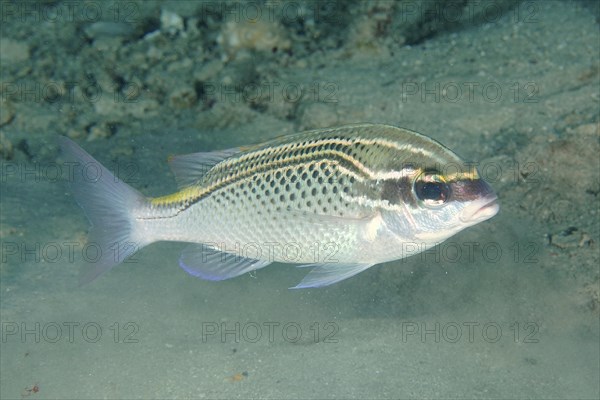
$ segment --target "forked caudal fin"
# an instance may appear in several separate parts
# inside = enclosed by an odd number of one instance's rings
[[[152,241],[147,238],[143,238],[135,220],[136,210],[143,210],[147,202],[144,196],[118,178],[75,143],[66,137],[59,137],[58,141],[61,148],[64,161],[68,162],[70,174],[67,178],[72,192],[77,202],[84,211],[91,224],[85,254],[92,268],[87,269],[82,275],[80,280],[81,284],[89,282],[122,262],[138,250]]]

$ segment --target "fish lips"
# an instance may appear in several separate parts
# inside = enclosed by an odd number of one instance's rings
[[[459,218],[461,222],[471,225],[484,221],[496,215],[500,209],[497,200],[497,196],[493,195],[478,199],[473,201],[462,210]]]
[[[497,197],[493,190],[488,183],[481,179],[466,181],[460,181],[452,185],[455,200],[467,202],[467,205],[464,207],[459,216],[460,221],[466,224],[472,225],[488,219],[497,214],[499,210],[499,206],[497,202]]]

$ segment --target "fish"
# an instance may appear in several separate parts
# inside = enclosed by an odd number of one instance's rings
[[[292,288],[324,287],[349,278],[375,265],[405,258],[431,248],[466,228],[487,220],[497,214],[499,207],[496,194],[487,182],[481,178],[474,164],[468,163],[434,139],[411,130],[384,124],[355,124],[313,130],[275,138],[262,144],[171,157],[169,162],[180,188],[177,192],[157,197],[147,197],[118,178],[73,141],[61,135],[59,142],[63,158],[74,166],[68,183],[75,199],[84,211],[91,224],[87,240],[97,251],[97,256],[82,278],[82,283],[90,282],[148,245],[160,241],[189,242],[181,255],[179,265],[190,275],[208,280],[219,281],[257,270],[275,262],[293,264],[311,270],[301,282]]]

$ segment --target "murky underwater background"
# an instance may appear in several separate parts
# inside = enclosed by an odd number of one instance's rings
[[[599,295],[600,91],[600,18],[597,2],[499,1],[313,1],[245,2],[79,1],[1,2],[0,245],[0,395],[1,399],[86,398],[216,398],[338,399],[357,398],[548,398],[597,399],[600,395]],[[150,196],[165,194],[177,189],[166,162],[170,155],[242,146],[300,130],[360,122],[386,123],[412,129],[439,140],[467,160],[472,160],[498,193],[501,209],[495,218],[465,230],[427,253],[370,269],[344,282],[322,289],[290,290],[306,272],[281,263],[229,281],[209,282],[190,277],[176,263],[184,244],[158,243],[144,249],[130,261],[82,288],[76,285],[85,254],[87,220],[65,188],[69,170],[57,153],[56,135],[68,135],[128,183]]]

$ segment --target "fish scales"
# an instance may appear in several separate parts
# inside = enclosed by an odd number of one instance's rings
[[[321,216],[338,216],[344,218],[361,219],[373,214],[372,207],[352,201],[352,197],[362,195],[352,186],[357,182],[374,181],[392,168],[391,161],[400,167],[407,159],[418,165],[422,159],[410,155],[430,154],[431,140],[408,131],[356,126],[349,129],[334,129],[323,131],[314,131],[286,138],[283,143],[278,139],[261,147],[223,161],[210,170],[199,184],[205,189],[197,198],[188,200],[190,212],[180,220],[174,221],[175,225],[196,226],[185,236],[164,236],[164,240],[198,241],[217,244],[220,250],[238,250],[242,244],[250,250],[271,251],[270,257],[277,261],[304,263],[318,263],[321,255],[333,255],[332,259],[343,262],[353,260],[366,261],[371,257],[370,250],[382,251],[376,247],[358,245],[360,238],[356,231],[362,224],[350,224],[340,227],[338,221],[319,221],[315,218],[307,218],[305,213]],[[406,152],[405,159],[391,158],[389,152]],[[376,200],[379,192],[374,189],[362,194]],[[438,162],[461,162],[452,156]],[[286,248],[294,254],[282,254]]]
[[[426,136],[401,128],[375,124],[362,124],[306,132],[272,140],[263,144],[235,150],[228,150],[217,156],[201,153],[175,158],[172,167],[186,185],[179,193],[151,199],[136,197],[136,204],[126,212],[131,216],[129,237],[140,247],[159,240],[181,241],[202,244],[183,254],[180,264],[190,274],[209,279],[225,279],[276,262],[309,264],[318,266],[299,287],[322,286],[344,279],[374,264],[401,258],[429,248],[462,229],[494,215],[498,209],[493,192],[479,177],[476,170],[444,146]],[[75,152],[68,143],[62,146],[67,154]],[[206,164],[209,159],[211,166],[200,173],[199,165]],[[418,248],[407,252],[407,247]]]

